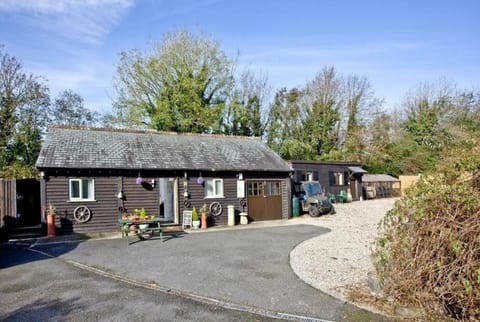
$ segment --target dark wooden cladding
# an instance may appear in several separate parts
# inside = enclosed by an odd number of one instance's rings
[[[228,206],[233,204],[236,214],[247,211],[247,207],[242,207],[239,201],[243,199],[247,200],[247,191],[245,185],[245,197],[237,198],[237,184],[239,173],[233,172],[201,172],[204,180],[212,178],[223,179],[223,198],[205,198],[204,184],[197,183],[199,172],[189,172],[186,179],[183,171],[161,172],[141,172],[145,184],[139,185],[136,181],[138,175],[137,171],[103,170],[88,170],[55,171],[48,171],[44,179],[45,191],[44,207],[51,203],[56,208],[59,215],[56,222],[60,233],[70,233],[109,232],[118,231],[117,220],[120,215],[119,207],[123,204],[117,197],[119,192],[123,191],[124,196],[123,207],[131,214],[136,209],[145,208],[148,215],[159,215],[160,207],[159,178],[174,178],[178,180],[177,187],[176,209],[178,209],[178,223],[182,223],[183,217],[183,210],[190,209],[194,206],[199,210],[205,203],[208,207],[214,200],[222,204],[222,213],[218,216],[209,218],[209,225],[226,225],[228,220]],[[249,179],[262,180],[276,180],[281,181],[282,194],[281,199],[281,206],[282,218],[288,218],[290,211],[290,180],[287,173],[254,172],[256,173],[242,173],[245,184]],[[95,200],[74,202],[69,201],[69,179],[94,179]],[[92,216],[91,220],[85,223],[77,223],[72,215],[77,206],[86,206],[91,210]],[[184,194],[185,190],[189,192],[189,198],[185,198]],[[184,202],[188,201],[188,208]],[[151,181],[155,180],[154,186]],[[187,187],[183,186],[186,181]]]
[[[362,177],[361,175],[354,175],[349,177],[349,172],[348,167],[353,166],[362,166],[358,163],[354,162],[332,162],[300,161],[291,161],[291,165],[295,170],[294,177],[293,175],[294,181],[298,182],[303,180],[302,178],[305,173],[310,172],[313,174],[313,180],[318,180],[327,194],[329,193],[338,194],[341,190],[345,190],[350,187],[352,190],[353,199],[358,200],[361,194],[355,190],[361,187]],[[341,173],[346,174],[343,185],[336,185],[331,182],[331,177],[333,173]]]
[[[122,177],[123,185],[123,190],[125,197],[124,206],[129,214],[133,214],[135,209],[145,208],[148,215],[153,215],[157,216],[159,211],[159,196],[158,187],[156,184],[152,187],[151,181],[156,179],[152,178],[148,178],[142,177],[144,182],[144,183],[140,185],[136,183],[136,177]]]
[[[222,206],[222,213],[218,216],[210,218],[210,224],[219,225],[226,225],[228,219],[227,206],[231,205],[235,206],[235,212],[238,213],[242,210],[239,203],[242,198],[237,198],[237,178],[232,175],[229,178],[220,176],[203,176],[204,179],[217,178],[223,179],[223,190],[224,198],[205,198],[204,184],[197,184],[197,177],[188,178],[186,181],[188,185],[187,188],[190,198],[185,198],[183,193],[184,191],[184,186],[185,178],[180,178],[179,183],[180,207],[179,207],[181,215],[184,210],[191,210],[195,206],[199,210],[205,204],[208,206],[215,201],[219,202]],[[185,207],[185,200],[189,203],[190,207]],[[180,223],[183,219],[181,216]]]
[[[47,205],[50,203],[55,207],[59,216],[57,216],[56,223],[60,230],[60,233],[69,233],[74,232],[78,233],[95,232],[106,232],[118,230],[117,219],[119,215],[117,202],[118,186],[117,188],[118,177],[62,177],[49,176],[47,180],[46,185],[46,195]],[[94,179],[95,197],[95,201],[81,201],[75,202],[69,201],[69,179]],[[79,206],[87,206],[91,211],[92,216],[91,220],[85,223],[80,223],[76,222],[73,216],[74,209]]]
[[[210,173],[202,174],[203,180],[218,178],[223,180],[223,186],[224,198],[205,198],[204,184],[197,184],[198,176],[184,178],[184,177],[179,178],[179,211],[180,223],[183,219],[183,210],[191,210],[194,206],[199,210],[205,203],[208,206],[215,201],[219,202],[222,206],[222,215],[215,217],[210,216],[209,224],[218,225],[226,225],[228,221],[228,206],[233,205],[237,215],[241,212],[247,211],[247,207],[242,207],[239,202],[243,199],[247,200],[247,187],[245,186],[245,194],[244,198],[237,198],[237,186],[238,174],[229,172],[214,172]],[[282,198],[281,202],[282,218],[288,218],[290,205],[288,194],[289,190],[290,180],[286,173],[270,173],[261,172],[257,173],[242,173],[243,177],[245,183],[250,179],[261,180],[282,179]],[[188,182],[186,189],[189,194],[189,198],[184,198],[184,182]],[[190,206],[186,208],[186,202]]]

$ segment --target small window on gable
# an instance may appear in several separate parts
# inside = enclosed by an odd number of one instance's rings
[[[205,182],[205,198],[223,198],[223,179],[206,179]]]
[[[91,201],[95,200],[94,191],[94,179],[69,179],[69,201]]]

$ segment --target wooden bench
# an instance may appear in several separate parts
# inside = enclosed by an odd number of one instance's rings
[[[154,218],[137,220],[127,219],[118,219],[118,221],[122,235],[122,238],[126,238],[128,246],[130,243],[128,238],[131,233],[134,233],[140,240],[144,240],[143,235],[146,234],[150,234],[151,237],[153,237],[154,233],[159,233],[160,238],[163,243],[163,233],[161,225],[161,221],[159,217]],[[140,228],[140,225],[149,225],[144,228]],[[130,227],[134,224],[134,228]]]

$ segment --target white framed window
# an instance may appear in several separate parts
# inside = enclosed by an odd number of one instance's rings
[[[205,198],[223,198],[223,179],[206,179],[205,182]]]
[[[348,177],[348,172],[330,172],[330,185],[333,186],[343,186],[348,185],[348,181],[349,175]]]
[[[94,179],[69,179],[69,201],[91,201],[95,200],[94,189]]]

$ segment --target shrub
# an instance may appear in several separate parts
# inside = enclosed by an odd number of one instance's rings
[[[381,233],[375,244],[373,256],[378,275],[384,287],[384,293],[402,303],[417,305],[425,309],[427,313],[434,315],[447,315],[456,319],[480,320],[480,191],[477,185],[480,166],[480,148],[477,146],[453,151],[451,156],[447,156],[437,168],[437,172],[424,177],[405,197],[397,202],[392,210],[388,212],[381,225]]]

